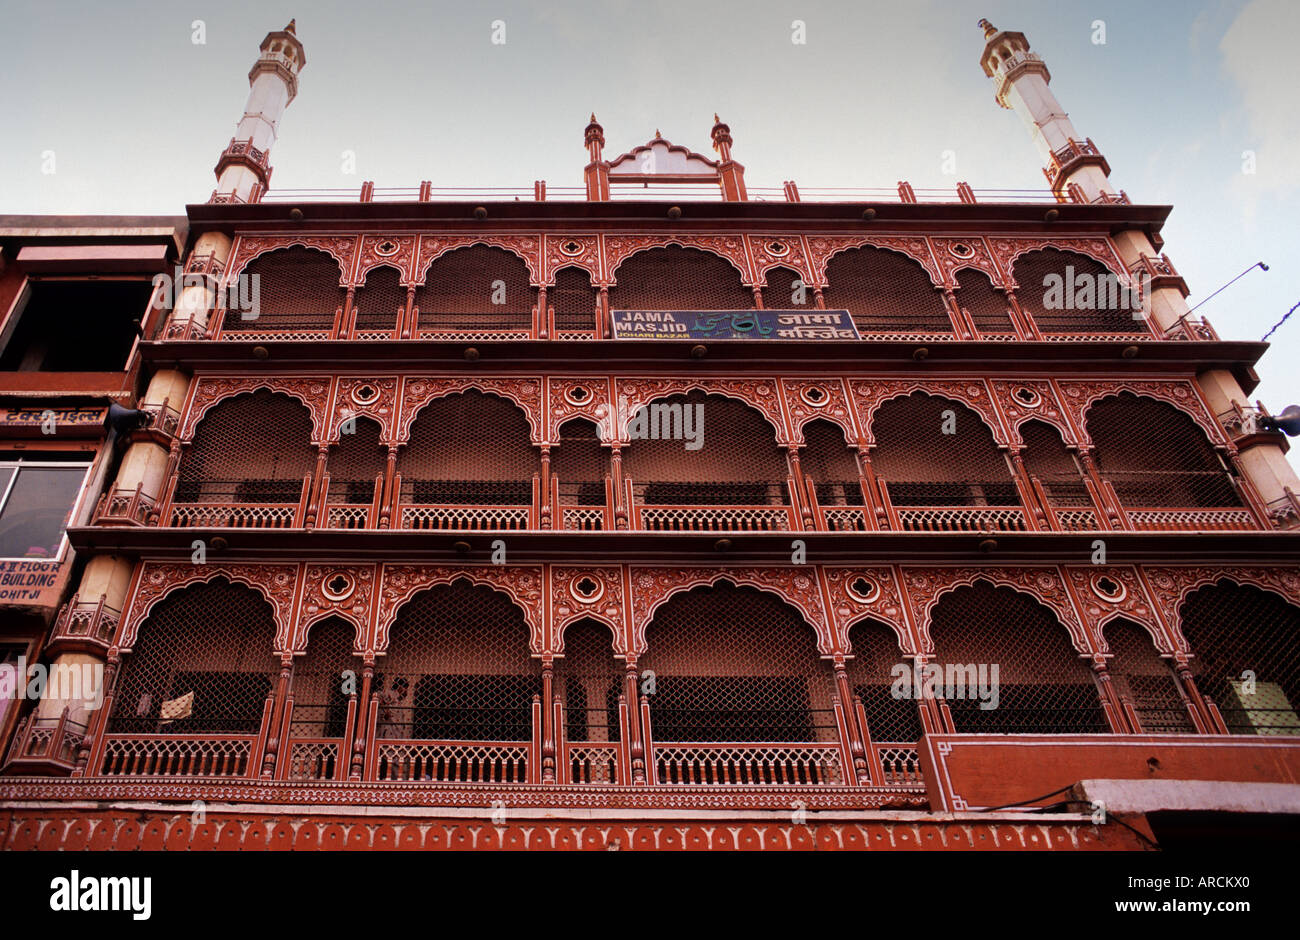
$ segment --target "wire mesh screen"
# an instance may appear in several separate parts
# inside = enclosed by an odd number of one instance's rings
[[[400,284],[400,271],[386,265],[372,269],[367,273],[365,283],[356,290],[354,298],[355,321],[354,331],[392,331],[396,329],[407,300],[407,289]]]
[[[273,653],[276,630],[272,609],[262,596],[250,588],[220,579],[181,589],[160,601],[140,628],[133,651],[123,657],[109,730],[116,733],[164,733],[258,734],[267,696],[278,673],[278,661]]]
[[[624,464],[640,503],[668,505],[784,505],[787,501],[788,463],[776,440],[773,428],[756,410],[731,398],[695,391],[682,395],[671,395],[648,404],[629,424],[629,436],[636,435],[624,452]]]
[[[1031,315],[1039,329],[1045,333],[1096,332],[1107,333],[1142,333],[1148,331],[1139,311],[1133,310],[1127,294],[1119,289],[1123,282],[1105,267],[1086,255],[1053,249],[1042,249],[1024,253],[1014,262],[1013,273],[1021,308]]]
[[[842,428],[829,421],[818,419],[804,426],[805,447],[801,455],[801,469],[814,481],[818,502],[824,506],[860,506],[864,504],[859,471],[854,451],[848,447]]]
[[[379,718],[376,734],[379,738],[469,741],[532,741],[531,703],[541,692],[540,667],[529,651],[529,630],[522,612],[506,595],[459,580],[424,591],[403,606],[391,630],[389,649],[375,683]]]
[[[584,419],[572,419],[560,427],[560,444],[551,452],[551,471],[558,481],[560,500],[563,505],[576,506],[603,506],[606,501],[605,478],[609,471],[608,450],[601,445],[598,430],[594,423]]]
[[[740,273],[726,259],[698,249],[668,246],[637,252],[622,262],[615,273],[617,285],[610,290],[610,308],[624,310],[716,310],[749,309],[754,306],[753,292],[743,285]]]
[[[1126,620],[1116,620],[1105,627],[1106,640],[1113,655],[1108,667],[1112,683],[1121,699],[1131,703],[1143,732],[1155,734],[1170,733],[1194,733],[1195,729],[1179,689],[1177,679],[1168,663],[1160,658],[1148,633],[1141,626]]]
[[[886,483],[891,501],[897,506],[1019,506],[1020,500],[1005,458],[998,450],[990,430],[976,413],[956,401],[920,393],[883,402],[872,421],[876,446],[872,464]]]
[[[1300,735],[1300,662],[1295,655],[1300,634],[1300,609],[1270,592],[1222,581],[1191,593],[1180,610],[1182,631],[1194,656],[1191,662],[1197,686],[1217,703],[1230,732],[1235,734]]]
[[[958,289],[955,293],[958,304],[968,312],[977,330],[982,334],[1014,333],[1015,329],[1009,313],[1009,303],[1005,295],[996,289],[988,277],[977,269],[967,268],[957,273],[956,280]]]
[[[653,694],[648,695],[655,741],[716,742],[764,742],[829,741],[836,737],[832,700],[833,683],[826,665],[818,658],[813,631],[794,609],[768,594],[723,582],[673,597],[659,608],[647,630],[647,652],[642,659],[643,689],[647,670],[653,673]]]
[[[367,418],[356,418],[353,433],[341,433],[338,445],[333,448],[328,458],[327,469],[330,478],[328,496],[331,504],[370,504],[375,496],[377,478],[382,477],[386,471],[387,449],[380,443],[381,429],[377,423]]]
[[[618,741],[620,732],[618,708],[622,677],[618,662],[613,658],[612,640],[609,628],[593,620],[582,620],[567,627],[564,632],[565,655],[555,662],[555,695],[564,703],[567,739],[571,742],[591,742]]]
[[[264,390],[222,401],[209,410],[195,430],[193,440],[180,464],[174,502],[297,503],[302,493],[304,477],[314,472],[315,453],[311,443],[313,426],[310,413],[301,402],[284,395]]]
[[[432,261],[424,283],[416,289],[414,303],[419,308],[418,329],[441,332],[508,331],[530,331],[532,326],[532,310],[536,302],[527,266],[519,257],[504,249],[483,245],[476,245],[451,251]]]
[[[1020,426],[1020,433],[1025,446],[1021,456],[1027,475],[1039,480],[1052,507],[1092,507],[1092,501],[1084,481],[1083,471],[1074,455],[1066,446],[1059,432],[1049,424],[1037,421],[1030,421]]]
[[[913,697],[895,695],[896,667],[901,665],[912,671],[911,663],[902,658],[896,633],[888,625],[869,619],[853,625],[850,631],[850,640],[853,656],[846,666],[853,693],[861,700],[867,719],[869,736],[874,743],[916,743],[923,733],[919,717],[919,702]]]
[[[420,413],[412,425],[408,441],[398,457],[397,468],[402,477],[401,500],[421,504],[488,505],[532,505],[532,477],[540,471],[540,455],[531,444],[528,420],[516,405],[503,399],[473,390],[432,400]]]
[[[340,618],[331,618],[311,626],[306,654],[294,664],[292,682],[294,705],[290,735],[299,738],[341,738],[345,732],[349,699],[360,689],[361,662],[353,653],[355,630],[353,626]]]
[[[952,325],[942,295],[937,291],[923,267],[905,256],[888,250],[867,246],[838,253],[827,263],[824,296],[828,308],[848,308],[861,333],[894,332],[928,332],[951,333]]]
[[[256,278],[258,300],[256,316],[248,317],[254,310],[229,308],[223,319],[223,331],[274,330],[332,330],[338,310],[345,304],[346,290],[340,287],[340,265],[334,258],[322,251],[297,246],[270,252],[255,259],[246,267],[241,277]]]
[[[933,609],[931,632],[936,651],[932,665],[943,670],[942,688],[957,732],[1016,734],[1102,733],[1110,731],[1091,672],[1071,646],[1067,632],[1049,609],[1021,592],[980,581],[943,595]],[[998,665],[996,683],[991,668]]]
[[[1098,401],[1087,411],[1087,431],[1094,445],[1096,465],[1102,477],[1111,483],[1125,507],[1234,507],[1242,505],[1229,476],[1202,429],[1189,416],[1166,403],[1125,393]]]
[[[590,276],[584,269],[570,266],[562,269],[556,273],[555,284],[548,292],[548,304],[554,307],[556,331],[578,331],[594,334],[595,322],[596,295],[591,283]]]
[[[812,289],[806,285],[801,275],[789,268],[778,267],[767,270],[763,292],[763,303],[769,309],[797,309],[801,307],[815,307],[816,303]]]

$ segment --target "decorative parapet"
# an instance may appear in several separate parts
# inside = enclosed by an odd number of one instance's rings
[[[1138,281],[1149,282],[1149,290],[1172,288],[1178,290],[1185,299],[1190,292],[1183,277],[1176,270],[1167,255],[1162,254],[1157,259],[1143,253],[1130,267],[1130,271]]]
[[[1109,175],[1110,168],[1107,160],[1089,137],[1082,141],[1070,139],[1065,146],[1052,153],[1049,165],[1043,171],[1053,191],[1061,190],[1069,176],[1082,167],[1090,165],[1099,167],[1104,175]]]
[[[56,644],[62,648],[75,647],[87,648],[101,654],[112,645],[121,617],[121,611],[107,604],[104,596],[84,599],[75,594],[60,611],[53,628],[51,646]]]

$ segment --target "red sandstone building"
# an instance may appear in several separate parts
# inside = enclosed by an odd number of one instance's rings
[[[4,847],[1028,848],[1135,848],[1177,830],[1177,810],[1295,814],[1289,782],[1300,772],[1299,564],[1300,488],[1280,434],[1258,430],[1249,395],[1264,344],[1225,340],[1187,312],[1185,283],[1161,248],[1167,207],[1140,204],[1112,187],[1106,157],[1069,124],[1024,36],[987,26],[981,64],[1000,103],[1024,116],[1047,163],[1044,193],[919,192],[837,195],[748,187],[726,124],[714,123],[712,157],[660,138],[611,159],[595,116],[586,129],[585,187],[488,194],[374,189],[329,198],[270,187],[269,151],[306,59],[292,26],[263,40],[245,116],[216,166],[217,190],[182,219],[68,224],[5,222],[4,400],[103,409],[112,400],[151,414],[149,427],[107,436],[102,415],[47,442],[7,423],[1,474],[64,460],[84,473],[61,499],[68,543],[27,539],[67,574],[62,608],[6,621],[7,655],[50,666],[103,666],[103,703],[49,696],[6,709],[0,824]],[[56,275],[165,272],[178,251],[187,277],[121,298],[122,349],[94,364],[50,365],[14,339],[37,331],[58,349],[57,310],[36,304]],[[940,696],[898,694],[899,668],[941,671]],[[1095,298],[1061,303],[1051,290],[1066,279]],[[1140,311],[1119,302],[1140,289]]]

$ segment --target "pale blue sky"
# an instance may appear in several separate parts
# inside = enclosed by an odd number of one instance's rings
[[[178,213],[213,190],[212,168],[243,110],[249,69],[262,36],[296,16],[309,61],[271,157],[279,187],[415,186],[424,178],[438,185],[579,185],[585,157],[581,131],[593,109],[605,127],[608,157],[645,141],[657,127],[671,140],[708,153],[713,111],[729,123],[750,185],[891,187],[902,178],[918,187],[1045,188],[1038,157],[1016,115],[998,107],[977,62],[982,46],[979,17],[1024,33],[1052,70],[1053,89],[1080,131],[1108,154],[1114,183],[1136,202],[1173,203],[1165,249],[1188,281],[1194,304],[1258,259],[1268,263],[1201,309],[1225,338],[1258,339],[1300,297],[1297,222],[1300,217],[1300,77],[1292,45],[1300,34],[1300,4],[1285,0],[1018,2],[1011,0],[892,2],[789,0],[432,3],[340,2],[127,2],[92,4],[0,1],[7,42],[0,63],[6,141],[0,152],[0,213]],[[1300,400],[1300,311],[1277,335],[1259,370],[1265,381],[1256,393],[1273,411]],[[490,43],[491,21],[506,21],[506,45]],[[794,19],[806,21],[807,45],[789,41]],[[341,153],[356,151],[356,175],[341,173]],[[190,42],[195,19],[205,21],[206,44]],[[946,150],[956,152],[956,175],[941,172]],[[1093,44],[1095,19],[1106,22],[1106,44]],[[1246,150],[1256,152],[1257,173],[1242,173]],[[43,152],[54,151],[56,173],[42,174]]]

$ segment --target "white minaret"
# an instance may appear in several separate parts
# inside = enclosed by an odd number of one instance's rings
[[[1081,138],[1050,89],[1050,72],[1042,59],[1031,51],[1024,34],[999,30],[986,20],[979,20],[987,41],[980,62],[985,74],[993,80],[996,100],[1002,107],[1014,110],[1024,122],[1046,165],[1045,172],[1054,191],[1065,192],[1071,183],[1079,185],[1088,202],[1118,196],[1108,180],[1109,166],[1105,158],[1090,140]]]
[[[217,187],[210,202],[253,202],[268,188],[270,175],[269,152],[275,141],[278,124],[284,112],[297,93],[297,76],[305,64],[304,47],[295,35],[295,21],[291,20],[284,30],[267,33],[261,44],[259,57],[249,73],[250,91],[244,114],[231,141],[216,165]]]

